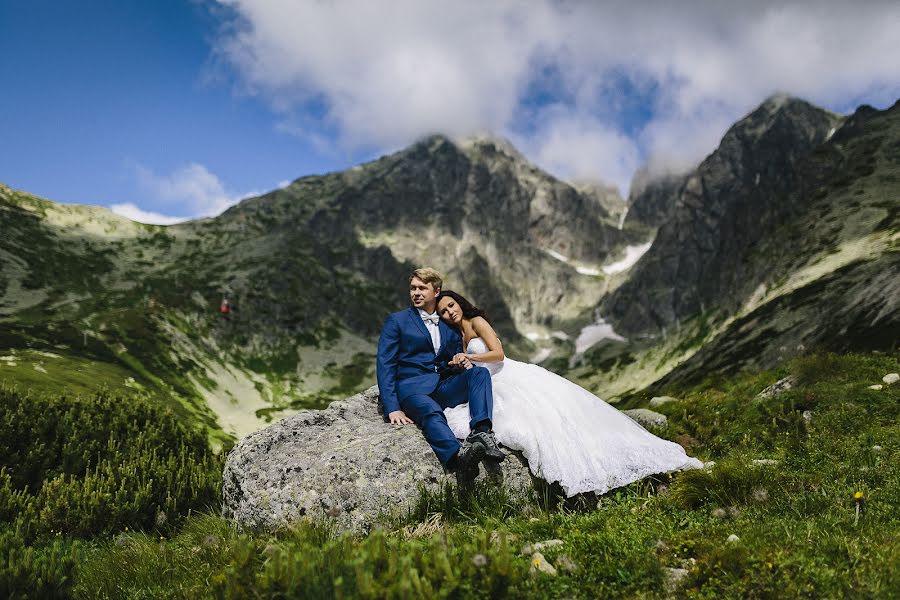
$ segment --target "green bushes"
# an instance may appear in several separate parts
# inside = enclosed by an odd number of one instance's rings
[[[166,532],[179,525],[190,511],[205,510],[219,503],[222,458],[209,451],[204,434],[181,425],[172,413],[141,399],[114,397],[102,393],[90,398],[25,394],[13,389],[0,386],[0,556],[6,557],[0,565],[0,597],[67,597],[73,581],[80,538],[97,538],[130,528]]]
[[[31,396],[7,388],[0,391],[0,464],[7,465],[0,473],[0,514],[10,521],[14,515],[20,521],[26,538],[39,537],[58,531],[78,537],[105,535],[129,527],[135,529],[165,529],[177,524],[186,513],[218,504],[222,460],[209,450],[204,434],[181,425],[172,413],[141,399],[114,397],[101,393],[91,398]]]
[[[44,599],[67,598],[74,583],[74,575],[77,552],[76,546],[65,540],[55,540],[37,549],[25,544],[23,537],[14,530],[0,530],[0,597],[12,600],[18,598],[40,598]]]
[[[467,529],[442,530],[422,538],[409,538],[380,530],[364,538],[334,534],[326,524],[303,522],[272,534],[253,536],[236,532],[225,520],[212,516],[194,516],[175,538],[163,543],[147,535],[127,535],[103,544],[80,571],[76,593],[89,597],[105,598],[126,595],[158,598],[211,596],[226,599],[261,597],[290,598],[486,598],[521,597],[530,585],[527,558],[520,557],[504,536],[492,536],[488,529],[475,533]]]

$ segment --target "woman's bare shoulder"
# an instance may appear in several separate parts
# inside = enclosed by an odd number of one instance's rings
[[[472,326],[475,331],[481,335],[487,332],[493,332],[496,336],[496,333],[491,325],[483,316],[477,316],[472,319]]]

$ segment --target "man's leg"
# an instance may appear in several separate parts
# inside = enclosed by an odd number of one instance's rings
[[[447,423],[443,410],[433,398],[427,395],[414,395],[401,400],[401,408],[418,426],[440,461],[445,467],[458,452],[461,446]]]
[[[477,366],[441,381],[432,396],[441,407],[452,407],[465,402],[469,402],[470,422],[471,431],[482,430],[487,431],[491,428],[493,400],[490,373],[486,368]]]
[[[480,443],[484,446],[487,458],[493,461],[502,462],[506,456],[499,447],[492,431],[492,412],[493,398],[490,372],[485,368],[476,366],[450,378],[443,380],[432,395],[441,406],[449,407],[457,405],[465,401],[469,402],[471,435],[465,440],[471,444]]]

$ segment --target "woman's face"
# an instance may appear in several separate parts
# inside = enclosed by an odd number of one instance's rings
[[[451,325],[459,326],[463,317],[462,310],[454,299],[449,296],[445,296],[438,301],[437,311],[440,317],[447,323]]]

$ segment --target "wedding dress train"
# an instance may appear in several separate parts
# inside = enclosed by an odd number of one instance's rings
[[[681,469],[702,467],[702,462],[687,455],[681,446],[653,435],[623,413],[583,388],[541,367],[507,358],[497,363],[475,363],[491,370],[493,393],[493,428],[500,443],[523,453],[533,473],[548,482],[559,482],[567,496],[588,492],[604,493],[651,475]],[[469,433],[468,404],[445,409],[448,423],[457,438],[464,439]],[[481,338],[474,338],[468,344],[467,353],[486,353],[487,347]]]

